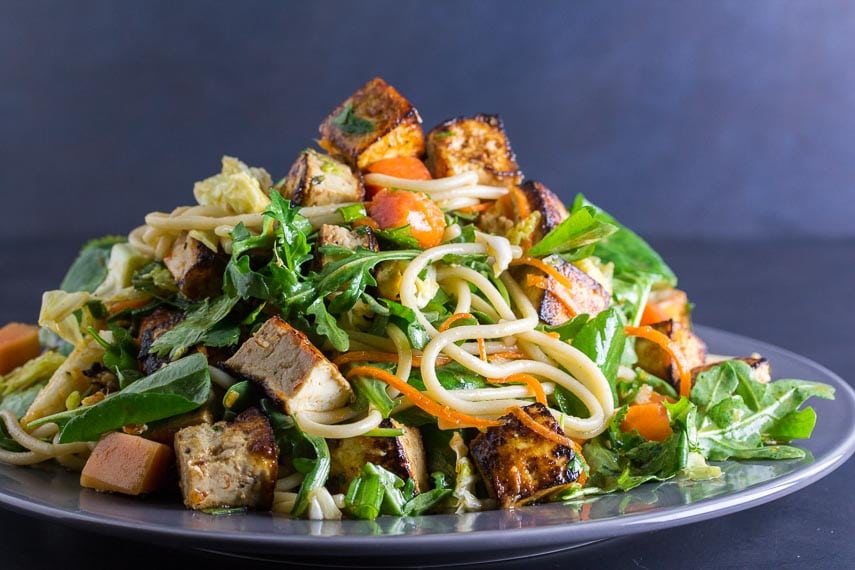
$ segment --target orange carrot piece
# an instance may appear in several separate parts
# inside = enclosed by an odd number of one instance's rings
[[[648,403],[629,406],[627,413],[620,425],[621,430],[625,432],[637,431],[643,437],[648,440],[660,442],[665,440],[673,433],[670,424],[670,420],[666,408],[659,402]]]
[[[151,299],[147,298],[142,298],[140,299],[132,299],[107,303],[106,307],[108,314],[112,315],[117,314],[123,311],[141,308],[145,306],[151,302]]]
[[[446,226],[445,217],[441,209],[425,193],[396,190],[391,190],[383,188],[373,196],[370,202],[366,202],[366,209],[369,215],[377,224],[380,229],[392,229],[409,226],[410,232],[422,248],[427,249],[438,245],[442,240]]]
[[[399,178],[415,180],[432,180],[430,172],[422,161],[415,157],[409,156],[399,156],[377,161],[368,165],[365,169],[366,172],[382,174]],[[371,198],[384,187],[373,185],[366,185],[366,193],[368,198]]]
[[[443,332],[447,330],[456,322],[460,320],[467,319],[478,320],[471,313],[465,312],[460,313],[456,313],[452,315],[443,322],[438,329],[439,332]]]
[[[38,337],[39,326],[13,322],[7,324],[0,329],[0,374],[6,374],[40,354],[41,349]]]
[[[490,379],[489,382],[502,384],[521,383],[527,385],[535,397],[536,401],[544,405],[547,405],[546,395],[540,382],[532,375],[524,373],[519,373],[517,374],[513,374],[507,377],[498,379]]]
[[[656,344],[668,353],[675,365],[680,379],[680,395],[688,398],[690,394],[692,378],[691,371],[680,348],[675,344],[664,334],[656,330],[649,326],[640,326],[638,327],[626,326],[625,331],[628,336],[635,336],[643,338]]]
[[[365,366],[356,366],[345,375],[349,379],[355,376],[364,376],[381,380],[399,391],[417,406],[426,412],[457,427],[471,427],[484,428],[498,426],[501,422],[481,418],[458,412],[436,402],[425,394],[389,372],[375,367]]]

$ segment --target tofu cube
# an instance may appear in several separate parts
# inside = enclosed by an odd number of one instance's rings
[[[573,449],[551,441],[527,427],[511,414],[502,417],[503,425],[489,428],[474,438],[469,445],[470,453],[483,479],[490,494],[498,499],[502,507],[506,508],[534,502],[575,483],[581,475],[583,462]],[[536,422],[557,434],[564,435],[563,431],[547,408],[538,402],[525,407],[523,411]]]
[[[509,194],[501,198],[478,218],[477,225],[482,229],[488,232],[506,236],[512,243],[530,247],[566,219],[569,214],[560,198],[544,185],[536,181],[527,181],[520,186],[509,189]],[[519,226],[524,226],[530,235],[510,235],[522,231]],[[528,223],[533,226],[529,230]],[[530,218],[536,214],[537,218]]]
[[[674,288],[667,288],[658,290],[651,291],[648,300],[648,305],[654,307],[664,318],[676,320],[682,325],[691,329],[690,312],[690,306],[687,295],[684,291]]]
[[[394,437],[375,437],[363,436],[334,440],[329,440],[331,459],[330,484],[335,492],[346,492],[351,481],[359,475],[364,465],[369,462],[382,467],[398,476],[405,481],[411,478],[415,483],[416,492],[428,491],[429,486],[424,447],[418,428],[405,426],[392,419],[385,419],[379,427],[401,429],[404,434]]]
[[[278,473],[278,452],[273,431],[266,417],[255,407],[242,412],[233,422],[219,422],[215,424],[200,424],[182,429],[175,436],[174,445],[184,503],[188,508],[199,510],[214,508],[245,507],[253,509],[268,509],[272,506],[275,483]]]
[[[361,169],[376,161],[397,156],[420,156],[424,150],[424,137],[421,125],[421,118],[412,104],[381,78],[373,78],[340,105],[324,120],[319,129],[322,137],[318,144],[332,155],[341,157],[352,166]]]
[[[523,177],[504,130],[501,119],[495,115],[480,114],[470,118],[460,117],[449,120],[439,125],[429,132],[426,140],[427,165],[434,178],[451,176],[471,171],[477,172],[480,184],[511,187],[522,183]]]
[[[184,316],[181,312],[169,310],[160,306],[151,313],[143,317],[140,322],[137,340],[140,347],[138,355],[138,359],[145,375],[151,374],[169,361],[167,357],[160,357],[151,352],[151,346],[160,335],[174,327],[183,320]]]
[[[342,407],[352,400],[353,394],[351,387],[335,365],[330,362],[309,340],[304,333],[292,327],[279,317],[275,316],[267,320],[256,333],[243,344],[234,355],[225,362],[225,367],[242,376],[258,383],[270,397],[279,403],[288,414],[292,415],[300,411],[328,411]]]
[[[359,175],[354,173],[348,165],[312,149],[306,149],[300,154],[290,170],[281,190],[284,197],[301,206],[316,206],[364,200],[364,188]]]
[[[593,316],[608,308],[610,303],[610,294],[600,283],[571,263],[557,256],[549,256],[542,260],[550,265],[570,283],[570,287],[551,276],[534,267],[525,266],[515,270],[515,276],[521,284],[525,293],[537,308],[541,320],[552,326],[561,324],[579,314],[586,314]]]
[[[228,259],[224,254],[212,250],[200,241],[191,237],[186,233],[182,233],[175,242],[169,254],[163,260],[176,282],[181,293],[186,297],[191,300],[214,297],[221,295],[223,275]]]
[[[354,251],[360,247],[374,251],[378,251],[379,247],[375,234],[370,227],[365,226],[359,230],[350,230],[341,226],[328,224],[324,224],[319,228],[317,245],[319,248],[325,246],[340,246]],[[321,267],[334,260],[334,256],[327,254],[319,254],[318,257]]]
[[[650,325],[649,326],[664,334],[676,344],[683,354],[689,368],[693,369],[704,365],[706,357],[706,344],[687,327],[675,320],[671,319]],[[639,337],[636,341],[635,349],[638,360],[637,365],[651,374],[668,381],[675,387],[679,387],[679,374],[669,354],[655,343]]]

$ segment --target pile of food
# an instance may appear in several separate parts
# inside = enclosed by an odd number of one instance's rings
[[[45,292],[38,326],[13,323],[0,330],[0,461],[23,466],[53,461],[80,472],[81,486],[123,494],[166,496],[179,487],[186,507],[213,513],[258,509],[317,519],[362,518],[504,508],[630,489],[645,482],[679,477],[696,480],[722,476],[712,461],[731,459],[796,459],[805,453],[788,442],[809,437],[817,415],[802,403],[810,397],[833,398],[832,387],[803,380],[771,380],[770,364],[760,356],[712,357],[691,326],[689,300],[660,256],[642,239],[581,195],[566,206],[546,185],[523,176],[498,116],[482,115],[447,120],[424,135],[417,109],[380,78],[371,80],[333,111],[320,126],[322,150],[305,149],[277,184],[266,171],[224,156],[221,172],[195,184],[195,205],[150,215],[127,237],[105,237],[86,244],[57,290]]]

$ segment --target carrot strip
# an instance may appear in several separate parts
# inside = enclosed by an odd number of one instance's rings
[[[649,326],[640,326],[638,327],[626,326],[625,331],[628,336],[636,336],[647,340],[654,343],[667,352],[676,366],[680,381],[680,395],[688,398],[691,391],[691,384],[692,380],[691,371],[680,348],[661,332],[656,330]]]
[[[117,314],[125,310],[142,308],[151,302],[151,298],[142,298],[140,299],[133,299],[108,303],[106,305],[108,314],[112,315]]]
[[[452,324],[460,320],[466,319],[470,319],[477,320],[471,313],[455,313],[443,322],[438,329],[439,332],[443,332],[449,329]]]
[[[553,431],[539,423],[528,415],[522,408],[515,406],[509,409],[509,412],[519,420],[525,426],[532,431],[545,438],[555,443],[571,449],[578,454],[580,451],[576,442],[566,436]]]
[[[488,362],[488,357],[486,347],[486,343],[483,338],[477,338],[477,342],[479,350],[479,355],[480,359],[484,362]]]
[[[565,287],[556,287],[553,282],[542,276],[536,275],[526,275],[526,281],[527,285],[536,287],[543,290],[547,291],[555,297],[566,309],[570,317],[576,316],[577,312],[572,303],[572,299],[569,295],[569,290]]]
[[[520,350],[510,350],[508,351],[497,352],[489,355],[489,361],[496,361],[515,360],[525,358],[528,356]]]
[[[528,265],[539,269],[548,275],[552,277],[559,283],[568,289],[568,291],[573,289],[573,286],[569,279],[554,267],[536,258],[526,256],[516,259],[510,263],[511,266]]]
[[[449,423],[458,427],[470,427],[484,428],[502,425],[499,421],[483,419],[456,411],[447,406],[442,405],[434,401],[425,394],[389,372],[378,368],[367,366],[357,366],[348,372],[346,376],[349,379],[355,376],[364,376],[381,380],[399,391],[418,407],[430,414]]]
[[[535,396],[536,401],[544,405],[547,405],[546,395],[540,382],[532,375],[524,373],[520,373],[516,374],[513,374],[504,378],[496,379],[490,379],[488,382],[500,384],[523,383],[528,386],[528,387]]]

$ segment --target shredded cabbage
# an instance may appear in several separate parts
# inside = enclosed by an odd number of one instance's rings
[[[194,184],[194,195],[199,205],[216,206],[232,214],[238,214],[261,213],[270,203],[270,199],[266,193],[272,184],[272,180],[267,172],[260,168],[251,168],[236,158],[226,156],[222,158],[222,172]]]
[[[94,319],[86,306],[92,299],[91,295],[84,291],[70,293],[60,290],[53,290],[43,293],[42,302],[38,324],[56,333],[59,337],[76,346],[80,346],[84,339],[81,331],[94,324]],[[81,317],[80,322],[74,314],[79,310]]]

